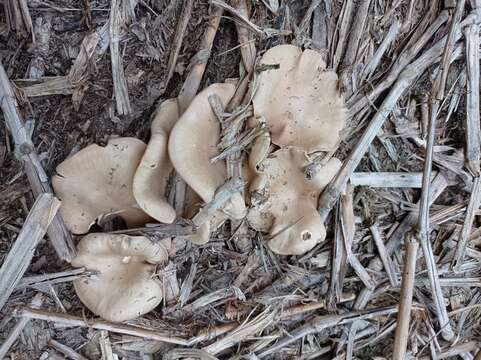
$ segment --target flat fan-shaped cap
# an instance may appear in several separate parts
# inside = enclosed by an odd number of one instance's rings
[[[72,261],[72,267],[84,267],[97,273],[88,278],[81,278],[74,281],[74,286],[77,294],[84,305],[97,315],[109,321],[119,322],[136,318],[154,309],[161,301],[163,296],[162,283],[154,277],[156,264],[167,261],[168,257],[167,249],[159,243],[155,244],[145,237],[137,236],[118,235],[105,233],[92,233],[82,238],[77,247],[77,255]]]
[[[339,159],[333,158],[318,172],[314,178],[310,179],[305,175],[304,169],[309,162],[305,152],[295,148],[279,149],[262,162],[262,164],[266,187],[263,191],[266,198],[263,202],[256,204],[250,210],[247,218],[252,227],[257,230],[269,233],[268,245],[271,250],[281,255],[299,255],[308,251],[325,238],[326,234],[324,225],[317,209],[319,195],[338,171],[341,165]]]
[[[121,138],[111,139],[105,147],[94,144],[88,146],[59,164],[56,169],[57,175],[52,178],[52,184],[56,194],[62,201],[60,211],[65,222],[70,231],[75,234],[82,234],[87,232],[92,224],[99,218],[111,215],[117,215],[123,218],[129,226],[135,226],[142,225],[149,220],[148,216],[139,208],[133,195],[132,184],[134,175],[141,158],[145,150],[145,144],[137,138]]]
[[[163,102],[152,120],[151,129],[151,136],[145,152],[137,169],[133,181],[133,193],[136,200],[142,210],[156,220],[163,223],[172,223],[176,217],[175,209],[169,204],[165,197],[165,193],[170,174],[173,168],[168,155],[167,145],[170,132],[179,117],[179,108],[176,99],[170,99]]]
[[[220,153],[217,147],[220,137],[220,125],[213,112],[208,100],[210,95],[217,95],[225,108],[235,91],[234,85],[227,83],[217,83],[209,86],[197,95],[175,125],[171,132],[168,146],[170,159],[175,169],[184,180],[206,203],[211,201],[214,197],[216,190],[225,183],[227,175],[225,161],[211,163],[210,159]],[[223,210],[234,218],[242,218],[245,214],[245,205],[242,197],[238,195],[232,197]]]
[[[344,102],[338,89],[338,78],[334,72],[326,70],[326,66],[320,54],[312,50],[304,50],[292,45],[279,45],[268,50],[261,59],[260,65],[278,65],[278,68],[273,68],[262,71],[258,76],[253,100],[254,116],[264,116],[266,121],[273,143],[282,147],[293,146],[309,152],[321,150],[326,151],[333,150],[339,141],[339,132],[345,126],[346,118],[346,112]]]

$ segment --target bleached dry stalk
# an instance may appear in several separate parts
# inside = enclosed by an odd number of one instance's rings
[[[456,9],[451,21],[448,36],[446,42],[445,49],[441,63],[441,74],[439,79],[439,83],[436,89],[436,85],[434,89],[438,91],[435,95],[438,101],[444,98],[445,89],[448,72],[452,54],[456,40],[455,35],[459,31],[458,27],[462,17],[465,5],[465,0],[456,0]]]
[[[199,51],[196,54],[191,61],[190,70],[185,80],[178,96],[178,100],[181,113],[183,113],[197,93],[212,49],[214,39],[217,32],[223,11],[223,9],[212,6],[210,9],[210,18],[201,43]]]
[[[331,42],[336,44],[335,51],[332,55],[332,69],[337,70],[344,52],[348,35],[349,33],[351,20],[355,6],[354,1],[352,0],[347,0],[343,2],[340,17],[339,15],[337,30],[338,32],[336,41]]]
[[[38,197],[25,221],[23,226],[12,247],[6,257],[0,270],[0,310],[2,309],[30,264],[37,246],[42,239],[60,206],[60,202],[51,194],[43,194]]]
[[[246,320],[230,333],[221,339],[203,348],[203,350],[211,354],[217,354],[228,348],[229,348],[249,337],[258,334],[264,330],[274,319],[276,312],[271,310],[272,309],[268,308],[251,320]]]
[[[418,220],[417,237],[421,245],[430,281],[433,300],[435,306],[439,324],[443,338],[449,341],[455,336],[450,325],[441,287],[439,281],[435,257],[434,256],[430,239],[429,212],[430,200],[430,182],[432,167],[433,153],[435,138],[436,119],[438,115],[438,111],[439,101],[435,100],[432,104],[426,144],[422,191],[420,204],[420,208]]]
[[[397,102],[402,95],[427,68],[438,61],[439,57],[442,53],[446,40],[445,36],[416,60],[404,68],[393,86],[369,124],[356,145],[344,162],[342,168],[321,195],[319,202],[319,211],[324,222],[327,216],[338,199],[348,180],[360,162],[365,153],[376,136]],[[460,27],[469,25],[478,21],[476,16],[469,16],[461,23]],[[461,34],[458,30],[455,35],[456,40],[460,39]],[[419,46],[418,42],[415,47]]]
[[[189,341],[176,336],[169,332],[164,330],[155,329],[149,329],[126,324],[113,323],[99,319],[95,319],[89,320],[84,318],[63,314],[29,308],[24,308],[19,311],[18,315],[22,318],[34,319],[53,322],[63,325],[78,327],[86,327],[101,330],[105,330],[116,333],[135,336],[143,338],[155,340],[167,343],[187,346]]]
[[[25,38],[28,34],[32,34],[32,40],[34,44],[35,42],[34,34],[32,30],[33,26],[31,16],[30,14],[27,0],[7,0],[4,2],[5,8],[7,24],[12,31],[14,30]]]
[[[111,60],[114,94],[118,114],[123,115],[129,115],[132,111],[128,92],[127,81],[125,77],[121,52],[120,51],[120,42],[123,29],[122,28],[128,20],[127,15],[122,12],[122,0],[112,0],[110,13],[109,26]]]
[[[327,307],[330,311],[334,311],[342,293],[343,279],[345,272],[345,265],[347,258],[347,254],[343,239],[343,236],[340,218],[340,210],[338,206],[336,210],[335,223],[334,240],[331,251],[331,269],[330,271],[331,275],[327,297]]]
[[[480,187],[481,180],[480,176],[474,177],[474,179],[469,201],[464,220],[462,230],[458,239],[456,250],[452,263],[452,267],[453,267],[455,271],[459,271],[461,268],[470,236],[475,215],[479,207],[481,200],[481,185]]]
[[[396,287],[399,285],[397,276],[395,268],[393,263],[388,253],[378,227],[377,224],[373,224],[370,228],[371,233],[375,244],[378,250],[379,256],[383,264],[385,270],[388,276],[391,286]]]
[[[401,26],[400,22],[396,18],[391,25],[386,35],[374,54],[370,61],[368,62],[363,70],[362,75],[359,81],[362,81],[370,77],[374,71],[378,66],[383,56],[386,52],[391,44],[396,38]]]
[[[52,193],[49,183],[49,180],[42,166],[33,144],[24,125],[12,87],[2,64],[0,62],[0,104],[6,124],[14,140],[16,152],[23,163],[26,174],[35,197],[39,197],[42,193]],[[50,240],[60,259],[62,260],[69,261],[74,257],[75,249],[71,236],[59,214],[57,214],[52,221],[47,231]]]
[[[236,321],[225,323],[220,325],[214,326],[210,326],[206,328],[201,329],[194,338],[189,341],[190,345],[192,345],[203,342],[207,341],[212,340],[226,333],[235,329],[240,324]]]
[[[247,74],[249,74],[253,71],[255,63],[256,55],[256,48],[255,44],[252,40],[252,37],[247,28],[238,22],[237,22],[235,23],[238,36],[238,41],[240,45],[240,48],[243,64]],[[248,11],[246,0],[234,0],[230,2],[236,10],[243,16],[248,19],[249,16]]]
[[[103,329],[100,333],[99,343],[100,345],[102,357],[101,359],[104,360],[115,360],[113,352],[111,343],[108,332],[104,330]]]
[[[289,334],[280,339],[276,344],[268,348],[256,356],[259,358],[263,358],[279,350],[308,335],[320,332],[328,328],[341,325],[345,325],[357,320],[363,320],[375,318],[380,316],[393,314],[397,312],[397,307],[386,307],[388,308],[373,309],[362,312],[353,312],[340,315],[333,315],[317,316],[306,324],[290,331]]]
[[[400,299],[395,336],[393,355],[393,360],[404,360],[408,342],[410,321],[411,317],[412,302],[416,265],[417,253],[419,244],[414,236],[410,238],[406,239],[406,249],[404,261],[404,268],[402,278]]]
[[[417,217],[417,212],[413,211],[413,212],[408,213],[390,237],[386,244],[386,248],[389,255],[398,249],[401,245],[407,233],[412,230],[413,225],[416,223]],[[434,202],[445,189],[448,185],[447,181],[442,174],[438,174],[433,180],[431,184],[430,203]],[[364,287],[359,294],[354,307],[356,309],[364,309],[371,298],[374,291]],[[368,268],[372,270],[378,271],[382,265],[378,257],[369,260]]]
[[[467,166],[475,177],[463,227],[457,246],[455,256],[452,264],[455,270],[459,270],[460,266],[462,265],[465,251],[473,223],[475,213],[479,207],[480,199],[479,193],[480,189],[480,165],[481,149],[480,140],[481,132],[480,127],[479,78],[480,74],[479,59],[479,29],[478,25],[471,25],[465,28],[467,72],[466,119],[466,156]]]
[[[182,12],[178,20],[175,34],[172,47],[171,46],[167,67],[167,73],[166,77],[164,81],[164,89],[166,89],[174,73],[176,63],[182,46],[183,40],[188,23],[190,19],[193,6],[194,0],[188,0],[183,2]]]
[[[375,285],[371,277],[362,264],[352,252],[352,245],[354,240],[355,228],[355,218],[353,204],[354,200],[353,198],[354,186],[348,186],[344,195],[341,196],[341,227],[343,236],[347,259],[350,264],[363,283],[367,288],[374,289]]]
[[[409,173],[405,172],[354,172],[350,178],[350,183],[355,186],[362,186],[386,188],[422,188],[422,178],[423,174],[420,172],[413,172]]]
[[[190,70],[185,80],[177,98],[181,114],[185,111],[197,93],[208,61],[210,57],[213,44],[221,18],[223,12],[222,8],[211,6],[209,9],[210,17],[199,50],[191,60],[190,66]],[[175,193],[174,207],[179,215],[183,215],[184,210],[185,198],[187,186],[184,180],[177,175],[174,177]]]
[[[218,210],[221,209],[234,194],[242,190],[244,186],[244,182],[238,178],[233,178],[227,182],[217,189],[213,200],[205,205],[194,217],[192,220],[195,226],[199,227],[211,219]]]
[[[450,30],[448,34],[444,48],[443,58],[441,64],[441,70],[435,80],[431,96],[431,107],[426,144],[425,155],[423,178],[423,184],[418,222],[417,236],[421,245],[430,281],[433,299],[439,324],[443,338],[449,341],[454,337],[454,333],[450,324],[439,279],[436,262],[433,252],[430,238],[429,215],[430,181],[431,177],[436,123],[440,108],[440,102],[444,95],[445,83],[453,50],[454,44],[460,36],[459,22],[464,8],[464,1],[458,1],[458,5],[450,26]]]
[[[16,290],[19,290],[28,287],[43,286],[41,285],[54,284],[64,282],[71,281],[80,277],[89,275],[89,272],[86,272],[85,268],[77,268],[61,272],[30,276],[22,278],[16,286]]]
[[[440,27],[448,20],[449,16],[447,12],[443,10],[438,17],[421,36],[416,43],[401,53],[394,63],[386,77],[368,94],[361,97],[351,98],[347,103],[350,114],[353,115],[357,113],[371,103],[375,102],[378,96],[386,90],[397,81],[397,82],[407,75],[402,74],[407,67],[425,46],[427,43]],[[419,76],[425,70],[421,70],[418,75]],[[415,69],[411,69],[412,71],[416,71]],[[427,53],[426,51],[423,56]]]

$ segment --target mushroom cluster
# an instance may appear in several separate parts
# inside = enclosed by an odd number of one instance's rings
[[[310,154],[320,151],[334,151],[340,141],[340,131],[345,127],[346,115],[344,103],[337,86],[337,76],[334,72],[326,70],[326,65],[319,53],[311,50],[304,51],[293,45],[282,45],[269,49],[261,59],[260,65],[268,68],[258,76],[253,101],[253,117],[250,121],[252,127],[262,121],[269,131],[256,139],[249,156],[249,167],[255,175],[250,185],[252,207],[248,215],[249,222],[254,229],[269,233],[267,245],[271,250],[282,255],[299,255],[308,251],[325,238],[326,232],[322,220],[317,211],[317,205],[320,194],[341,167],[339,159],[332,158],[311,178],[304,170],[310,162]],[[271,142],[281,149],[272,151]]]
[[[93,224],[117,217],[122,218],[128,227],[141,226],[148,222],[173,223],[178,216],[192,218],[200,205],[212,202],[218,189],[229,180],[225,160],[211,161],[220,154],[219,145],[222,135],[222,126],[209,100],[214,95],[225,109],[236,92],[235,85],[226,82],[210,85],[198,94],[182,114],[176,98],[164,101],[152,119],[150,141],[146,144],[135,138],[112,138],[106,146],[90,145],[68,158],[57,167],[52,183],[57,196],[62,200],[61,213],[69,230],[75,234],[86,234],[78,243],[78,256],[71,262],[74,267],[85,267],[96,272],[92,278],[75,280],[75,289],[80,299],[94,313],[113,322],[132,319],[155,308],[163,300],[162,283],[156,275],[157,267],[168,260],[168,249],[146,238],[104,233],[87,234]],[[341,162],[333,157],[310,179],[304,170],[311,161],[311,154],[321,151],[333,151],[338,145],[346,117],[343,100],[338,91],[336,74],[327,70],[319,53],[289,45],[280,45],[269,50],[260,58],[259,70],[251,84],[252,115],[245,126],[262,129],[251,145],[244,168],[248,173],[248,191],[234,193],[190,238],[195,244],[209,241],[211,231],[229,219],[238,220],[246,218],[253,229],[267,233],[267,244],[272,251],[282,255],[303,254],[325,238],[326,230],[316,208],[319,195],[339,169]],[[188,184],[185,213],[178,214],[168,200],[168,188],[173,171]]]

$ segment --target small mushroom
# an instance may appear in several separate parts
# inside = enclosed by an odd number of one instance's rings
[[[259,182],[265,187],[257,189],[257,193],[251,196],[259,198],[250,210],[247,218],[252,227],[257,230],[269,233],[268,245],[271,250],[281,255],[299,255],[308,251],[325,238],[326,234],[325,228],[317,209],[319,195],[338,171],[341,165],[339,159],[333,158],[310,180],[306,175],[304,170],[310,161],[304,151],[295,148],[279,149],[267,157],[262,163],[262,173],[258,176],[263,176],[265,180]]]
[[[156,220],[163,223],[172,223],[176,217],[175,209],[169,204],[165,197],[165,193],[170,174],[173,168],[168,155],[167,146],[169,133],[179,117],[179,109],[176,99],[170,99],[163,102],[152,121],[151,128],[151,137],[141,161],[135,173],[133,181],[133,193],[136,200],[142,210]]]
[[[346,118],[346,112],[343,100],[338,89],[338,79],[336,73],[326,70],[326,65],[318,52],[311,50],[302,51],[299,47],[291,45],[279,45],[268,50],[261,59],[260,68],[264,65],[267,69],[262,70],[257,78],[253,102],[254,116],[265,118],[273,143],[281,147],[294,146],[309,152],[321,150],[326,151],[333,150],[339,141],[339,132],[345,126]]]
[[[94,271],[94,275],[88,278],[82,278],[74,280],[75,291],[84,305],[97,315],[109,321],[119,322],[136,318],[154,309],[161,302],[163,295],[162,282],[154,277],[156,265],[168,259],[168,253],[165,247],[159,243],[155,244],[145,237],[137,236],[118,235],[105,233],[92,233],[82,238],[77,247],[77,255],[72,261],[72,266],[85,268]]]
[[[225,108],[235,91],[234,85],[227,83],[219,83],[211,85],[196,96],[174,127],[171,132],[168,145],[170,158],[175,169],[188,185],[207,203],[213,199],[216,191],[227,180],[226,165],[224,161],[211,162],[211,158],[219,154],[217,146],[219,142],[221,129],[208,101],[209,96],[217,95]],[[222,210],[233,218],[241,218],[245,216],[245,204],[242,195],[236,192]]]
[[[114,138],[104,147],[93,144],[88,146],[64,161],[56,169],[57,174],[52,179],[52,184],[56,194],[62,201],[61,214],[69,230],[76,234],[85,234],[97,219],[117,215],[124,219],[128,226],[135,226],[144,224],[149,218],[138,206],[133,194],[132,185],[134,175],[146,147],[143,142],[135,138]]]

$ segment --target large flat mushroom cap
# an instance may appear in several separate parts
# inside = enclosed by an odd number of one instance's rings
[[[321,150],[326,151],[334,149],[339,141],[339,132],[345,126],[346,118],[346,112],[343,99],[338,89],[338,78],[334,72],[326,70],[326,66],[320,54],[312,50],[304,50],[292,45],[279,45],[268,50],[261,59],[260,65],[278,65],[278,68],[267,69],[261,72],[256,81],[256,87],[253,99],[254,116],[263,116],[266,120],[273,143],[282,147],[294,146],[309,152]]]
[[[198,94],[191,103],[172,130],[169,141],[169,154],[175,169],[191,188],[201,197],[204,202],[208,202],[213,199],[216,189],[226,181],[226,167],[223,161],[211,163],[210,159],[220,153],[217,147],[220,136],[220,125],[211,108],[208,99],[210,95],[217,95],[225,107],[235,92],[234,84],[220,83],[211,85]]]
[[[52,184],[56,194],[62,201],[60,210],[67,227],[75,234],[82,234],[87,232],[96,219],[111,215],[116,215],[122,217],[130,227],[144,224],[150,218],[139,208],[133,195],[132,184],[134,175],[141,158],[145,150],[145,143],[135,138],[112,138],[104,148],[93,143],[64,161],[56,169],[57,174],[52,179]]]
[[[252,227],[257,230],[269,233],[268,246],[275,252],[282,255],[298,255],[307,252],[324,239],[326,234],[323,222],[317,211],[317,204],[320,193],[338,171],[341,165],[340,161],[334,158],[329,161],[314,178],[310,179],[306,176],[304,169],[309,164],[309,160],[304,151],[294,148],[285,148],[275,152],[262,162],[262,172],[266,179],[266,186],[262,195],[266,199],[250,209],[247,218]]]
[[[165,197],[165,193],[169,177],[173,167],[169,158],[167,146],[170,132],[179,117],[179,107],[176,99],[170,99],[163,102],[152,120],[151,129],[151,137],[137,169],[133,181],[133,192],[136,200],[141,208],[149,215],[158,221],[164,223],[172,223],[176,217],[175,209],[169,204]]]
[[[213,112],[208,100],[209,96],[216,95],[220,98],[221,103],[225,108],[235,91],[235,86],[228,83],[217,83],[209,86],[197,95],[173,128],[170,135],[168,147],[171,161],[175,169],[188,185],[207,203],[213,199],[217,188],[224,184],[227,176],[225,161],[211,163],[210,159],[219,154],[217,146],[220,138],[220,125]],[[245,214],[245,204],[237,196],[231,200],[226,208],[230,215],[239,216]]]
[[[109,321],[119,322],[136,318],[154,309],[161,302],[163,294],[161,282],[153,277],[155,270],[156,264],[167,260],[168,256],[167,250],[160,244],[155,244],[145,237],[137,236],[118,235],[102,233],[93,233],[84,237],[78,244],[78,254],[72,261],[72,267],[83,267],[98,272],[89,278],[82,278],[74,281],[75,290],[80,299],[92,312]]]

